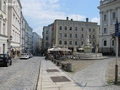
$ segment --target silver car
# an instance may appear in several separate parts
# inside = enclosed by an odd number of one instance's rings
[[[29,59],[29,54],[25,53],[22,53],[20,59]]]

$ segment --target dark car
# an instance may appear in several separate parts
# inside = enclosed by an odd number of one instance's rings
[[[9,55],[7,54],[0,54],[0,64],[2,64],[8,67],[10,65],[12,65],[12,61]]]

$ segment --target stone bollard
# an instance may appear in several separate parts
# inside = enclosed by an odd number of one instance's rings
[[[72,71],[72,64],[71,63],[67,63],[67,71]]]

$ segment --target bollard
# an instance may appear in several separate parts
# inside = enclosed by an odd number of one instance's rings
[[[72,64],[71,63],[67,63],[67,71],[72,71]]]

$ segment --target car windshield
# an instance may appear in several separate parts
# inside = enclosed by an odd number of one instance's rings
[[[20,55],[23,55],[21,56],[28,55],[26,53]]]

